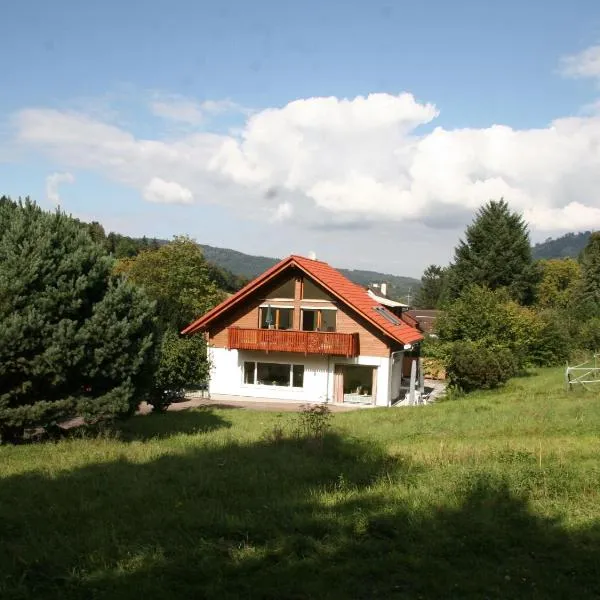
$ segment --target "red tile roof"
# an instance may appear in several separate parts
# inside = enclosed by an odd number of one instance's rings
[[[419,331],[402,320],[397,324],[388,321],[376,308],[384,308],[378,302],[371,298],[365,289],[351,281],[327,263],[295,255],[291,255],[272,267],[256,278],[235,294],[230,297],[187,327],[181,332],[185,334],[205,330],[208,325],[232,307],[251,295],[264,284],[283,271],[291,267],[297,267],[312,279],[321,285],[332,295],[359,314],[383,333],[393,340],[403,344],[410,344],[421,341],[423,337]]]

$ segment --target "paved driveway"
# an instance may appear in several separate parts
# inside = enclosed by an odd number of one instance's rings
[[[223,395],[212,396],[211,398],[202,397],[198,395],[191,395],[188,400],[170,405],[168,410],[173,411],[179,411],[197,407],[225,408],[249,410],[271,411],[278,412],[299,412],[306,403],[293,402],[281,400],[276,400],[264,398],[247,398],[235,396]],[[340,405],[332,403],[328,405],[332,412],[344,412],[366,408],[371,408],[371,405]],[[151,412],[151,407],[145,403],[141,403],[139,412],[145,414]]]

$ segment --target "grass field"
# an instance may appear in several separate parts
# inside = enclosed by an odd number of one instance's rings
[[[336,414],[323,445],[271,434],[280,426],[291,432],[295,416],[230,409],[193,411],[132,418],[116,435],[0,449],[0,599],[42,599],[294,598],[558,598],[600,598],[600,404],[597,393],[565,393],[560,370],[545,370],[513,381],[504,389],[419,408],[363,410]]]

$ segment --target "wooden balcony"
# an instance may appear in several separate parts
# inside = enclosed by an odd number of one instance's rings
[[[292,352],[306,354],[329,355],[352,357],[359,356],[359,342],[358,333],[348,334],[344,333],[265,329],[251,329],[231,327],[228,330],[228,349],[255,350],[270,352]]]

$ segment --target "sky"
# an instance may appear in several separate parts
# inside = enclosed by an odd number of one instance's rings
[[[528,221],[533,242],[572,231],[600,228],[600,4],[595,0],[506,0],[500,4],[473,0],[303,1],[104,0],[100,4],[73,0],[4,0],[0,5],[4,52],[0,56],[0,192],[15,197],[29,196],[48,209],[56,206],[83,219],[100,221],[106,229],[130,235],[166,238],[185,233],[199,242],[269,256],[316,253],[317,257],[340,267],[368,269],[418,277],[429,263],[448,264],[457,241],[480,205],[502,197]]]

